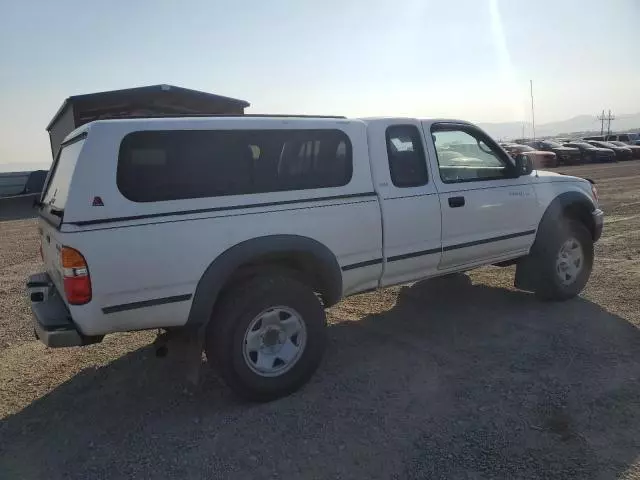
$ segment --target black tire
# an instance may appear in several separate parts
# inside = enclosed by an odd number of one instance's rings
[[[261,275],[236,286],[221,299],[215,309],[208,327],[205,342],[205,350],[208,360],[214,364],[223,380],[238,396],[251,401],[266,402],[285,396],[299,389],[309,380],[320,364],[326,345],[326,318],[324,308],[312,289],[294,278],[277,273],[270,275]],[[289,370],[278,376],[267,377],[259,375],[248,366],[243,354],[245,333],[254,318],[264,311],[274,306],[284,306],[296,311],[304,324],[306,331],[306,343],[298,359]]]
[[[539,299],[554,301],[563,301],[577,296],[585,287],[589,279],[592,270],[594,257],[593,240],[589,231],[582,223],[568,218],[562,218],[541,231],[532,249],[530,261],[534,291]],[[579,243],[583,253],[582,268],[570,284],[564,284],[561,280],[560,276],[556,269],[556,261],[561,248],[572,237]]]

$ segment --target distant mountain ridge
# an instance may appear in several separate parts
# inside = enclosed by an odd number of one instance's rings
[[[15,172],[28,172],[38,170],[48,170],[50,167],[52,162],[22,162],[0,163],[0,173]]]
[[[536,125],[536,137],[543,137],[582,132],[589,132],[600,133],[600,121],[593,115],[580,115],[563,121],[545,123]],[[497,123],[479,123],[479,125],[493,137],[499,140],[508,140],[522,137],[523,122],[501,122]],[[3,163],[0,158],[0,172],[15,172],[41,170],[49,170],[52,161],[44,162],[19,162]],[[640,132],[640,113],[616,115],[616,119],[612,121],[612,132],[631,130]],[[525,126],[525,137],[530,138],[532,134],[531,123],[527,122]]]
[[[540,124],[536,124],[536,137],[552,136],[580,132],[588,132],[588,131],[600,133],[601,122],[595,116],[587,115],[580,115],[569,119],[561,121]],[[521,138],[523,122],[503,122],[501,123],[480,123],[479,126],[489,133],[493,137],[497,139],[508,139]],[[612,121],[611,126],[612,132],[623,131],[633,129],[640,132],[640,113],[628,114],[617,115],[615,120]],[[525,129],[525,136],[530,137],[532,132],[531,123],[524,123]]]

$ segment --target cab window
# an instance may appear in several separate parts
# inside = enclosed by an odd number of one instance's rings
[[[387,128],[386,133],[386,140],[390,174],[392,182],[396,187],[405,188],[426,185],[428,181],[428,177],[426,161],[420,132],[415,125],[394,125]]]

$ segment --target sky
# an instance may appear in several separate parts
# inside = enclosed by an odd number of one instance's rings
[[[640,0],[307,0],[193,0],[148,2],[116,0],[106,2],[23,0],[0,2],[0,163],[51,162],[51,153],[46,126],[67,96],[154,84],[170,84],[243,99],[252,103],[247,113],[341,114],[349,117],[386,115],[459,118],[476,122],[531,121],[529,80],[533,79],[536,123],[563,120],[579,114],[594,114],[609,108],[615,113],[640,113]]]

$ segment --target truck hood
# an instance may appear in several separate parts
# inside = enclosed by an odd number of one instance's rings
[[[534,170],[534,173],[531,174],[544,180],[555,181],[585,182],[589,183],[589,181],[585,179],[579,177],[543,170]]]
[[[544,170],[534,170],[534,174],[537,174],[538,177],[567,177],[571,177],[569,176],[555,172],[548,171]],[[578,177],[573,177],[576,178]]]
[[[531,175],[534,177],[534,184],[541,184],[559,182],[563,182],[574,183],[571,186],[567,185],[567,189],[572,191],[575,186],[579,189],[592,201],[594,208],[598,208],[598,202],[594,199],[592,191],[592,185],[596,183],[590,180],[574,176],[566,175],[559,173],[541,170],[534,170]]]

